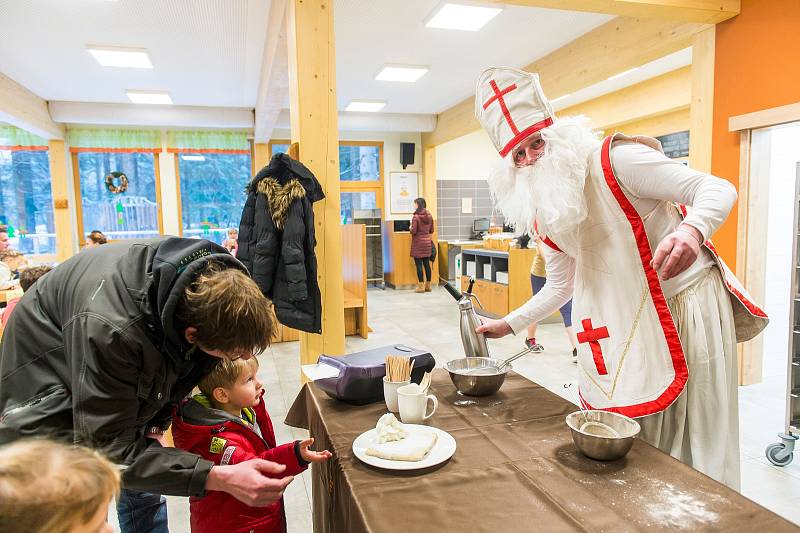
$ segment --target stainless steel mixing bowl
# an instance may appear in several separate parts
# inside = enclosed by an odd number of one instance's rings
[[[585,420],[583,412],[577,411],[570,414],[566,417],[566,422],[570,429],[575,446],[585,455],[596,460],[607,461],[615,460],[623,457],[628,453],[640,431],[640,424],[633,419],[620,414],[597,410],[585,411],[586,415]],[[581,426],[586,421],[599,422],[613,428],[620,436],[619,438],[611,437],[601,437],[580,431]]]
[[[512,366],[508,364],[498,371],[498,367],[504,362],[498,359],[478,357],[468,357],[450,361],[445,366],[456,389],[464,395],[475,396],[485,396],[493,394],[499,390]],[[482,368],[492,372],[484,375],[480,374]]]

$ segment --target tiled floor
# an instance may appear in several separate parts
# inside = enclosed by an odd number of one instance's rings
[[[800,453],[793,464],[783,468],[772,466],[764,456],[765,446],[778,440],[776,434],[784,430],[785,390],[785,375],[778,370],[770,372],[761,384],[740,388],[740,434],[742,465],[742,491],[744,495],[800,525]],[[347,337],[347,351],[352,352],[401,342],[416,347],[429,349],[436,358],[438,367],[448,360],[462,356],[458,327],[458,311],[452,299],[444,290],[436,289],[431,294],[416,294],[412,291],[369,290],[369,323],[373,331],[367,340],[356,337]],[[300,388],[298,343],[283,343],[275,345],[261,357],[259,376],[267,391],[267,406],[274,422],[278,443],[302,438],[303,432],[282,424],[285,415]],[[544,353],[526,356],[514,363],[516,371],[574,402],[576,398],[576,367],[572,362],[567,338],[561,325],[543,325],[536,338],[545,348]],[[285,496],[289,533],[311,533],[311,485],[307,472],[290,485]],[[187,499],[170,497],[168,507],[171,532],[189,532]],[[522,339],[512,337],[490,342],[493,353],[500,356],[509,356],[522,347]],[[116,517],[112,511],[110,520],[116,529]],[[768,367],[780,369],[781,364]]]

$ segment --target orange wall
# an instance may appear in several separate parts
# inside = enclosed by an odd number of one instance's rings
[[[739,170],[739,134],[727,132],[729,117],[800,101],[800,65],[797,58],[800,48],[800,0],[741,0],[741,14],[716,26],[716,43],[712,154],[712,173],[733,182],[738,188]],[[738,213],[735,207],[727,221],[715,235],[715,244],[728,264],[735,270]]]

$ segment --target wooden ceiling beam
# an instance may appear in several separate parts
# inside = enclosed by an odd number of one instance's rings
[[[279,115],[289,94],[288,54],[286,26],[287,0],[272,0],[267,22],[267,38],[265,43],[258,95],[255,109],[254,136],[254,143],[264,143],[268,142],[278,121]]]
[[[688,108],[691,103],[692,75],[690,65],[676,70],[565,109],[556,114],[563,116],[586,115],[591,119],[594,128],[605,131],[612,130],[618,125],[638,121]]]
[[[25,130],[46,139],[64,139],[65,131],[64,126],[53,121],[50,115],[47,102],[29,90],[8,77],[0,73],[0,122],[4,122]]]
[[[642,65],[688,47],[692,45],[693,35],[710,26],[705,24],[676,22],[622,17],[617,17],[523,68],[527,71],[538,73],[545,93],[551,100],[603,81],[611,76]],[[425,147],[435,146],[477,130],[480,126],[474,116],[474,97],[471,97],[437,115],[437,128],[432,132],[422,134],[422,142]],[[475,72],[476,80],[479,72]]]
[[[714,24],[727,20],[739,14],[741,9],[740,0],[487,0],[492,3],[563,10],[599,13],[619,16]]]

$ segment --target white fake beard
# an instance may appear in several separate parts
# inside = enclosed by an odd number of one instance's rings
[[[534,220],[538,218],[538,232],[542,234],[567,233],[574,231],[587,216],[587,207],[583,191],[589,157],[600,144],[595,133],[590,129],[587,118],[581,116],[562,119],[541,131],[545,144],[545,151],[542,157],[530,166],[518,168],[513,164],[513,151],[504,160],[503,165],[492,172],[488,180],[495,204],[503,214],[507,223],[513,223],[518,234],[534,232]]]

